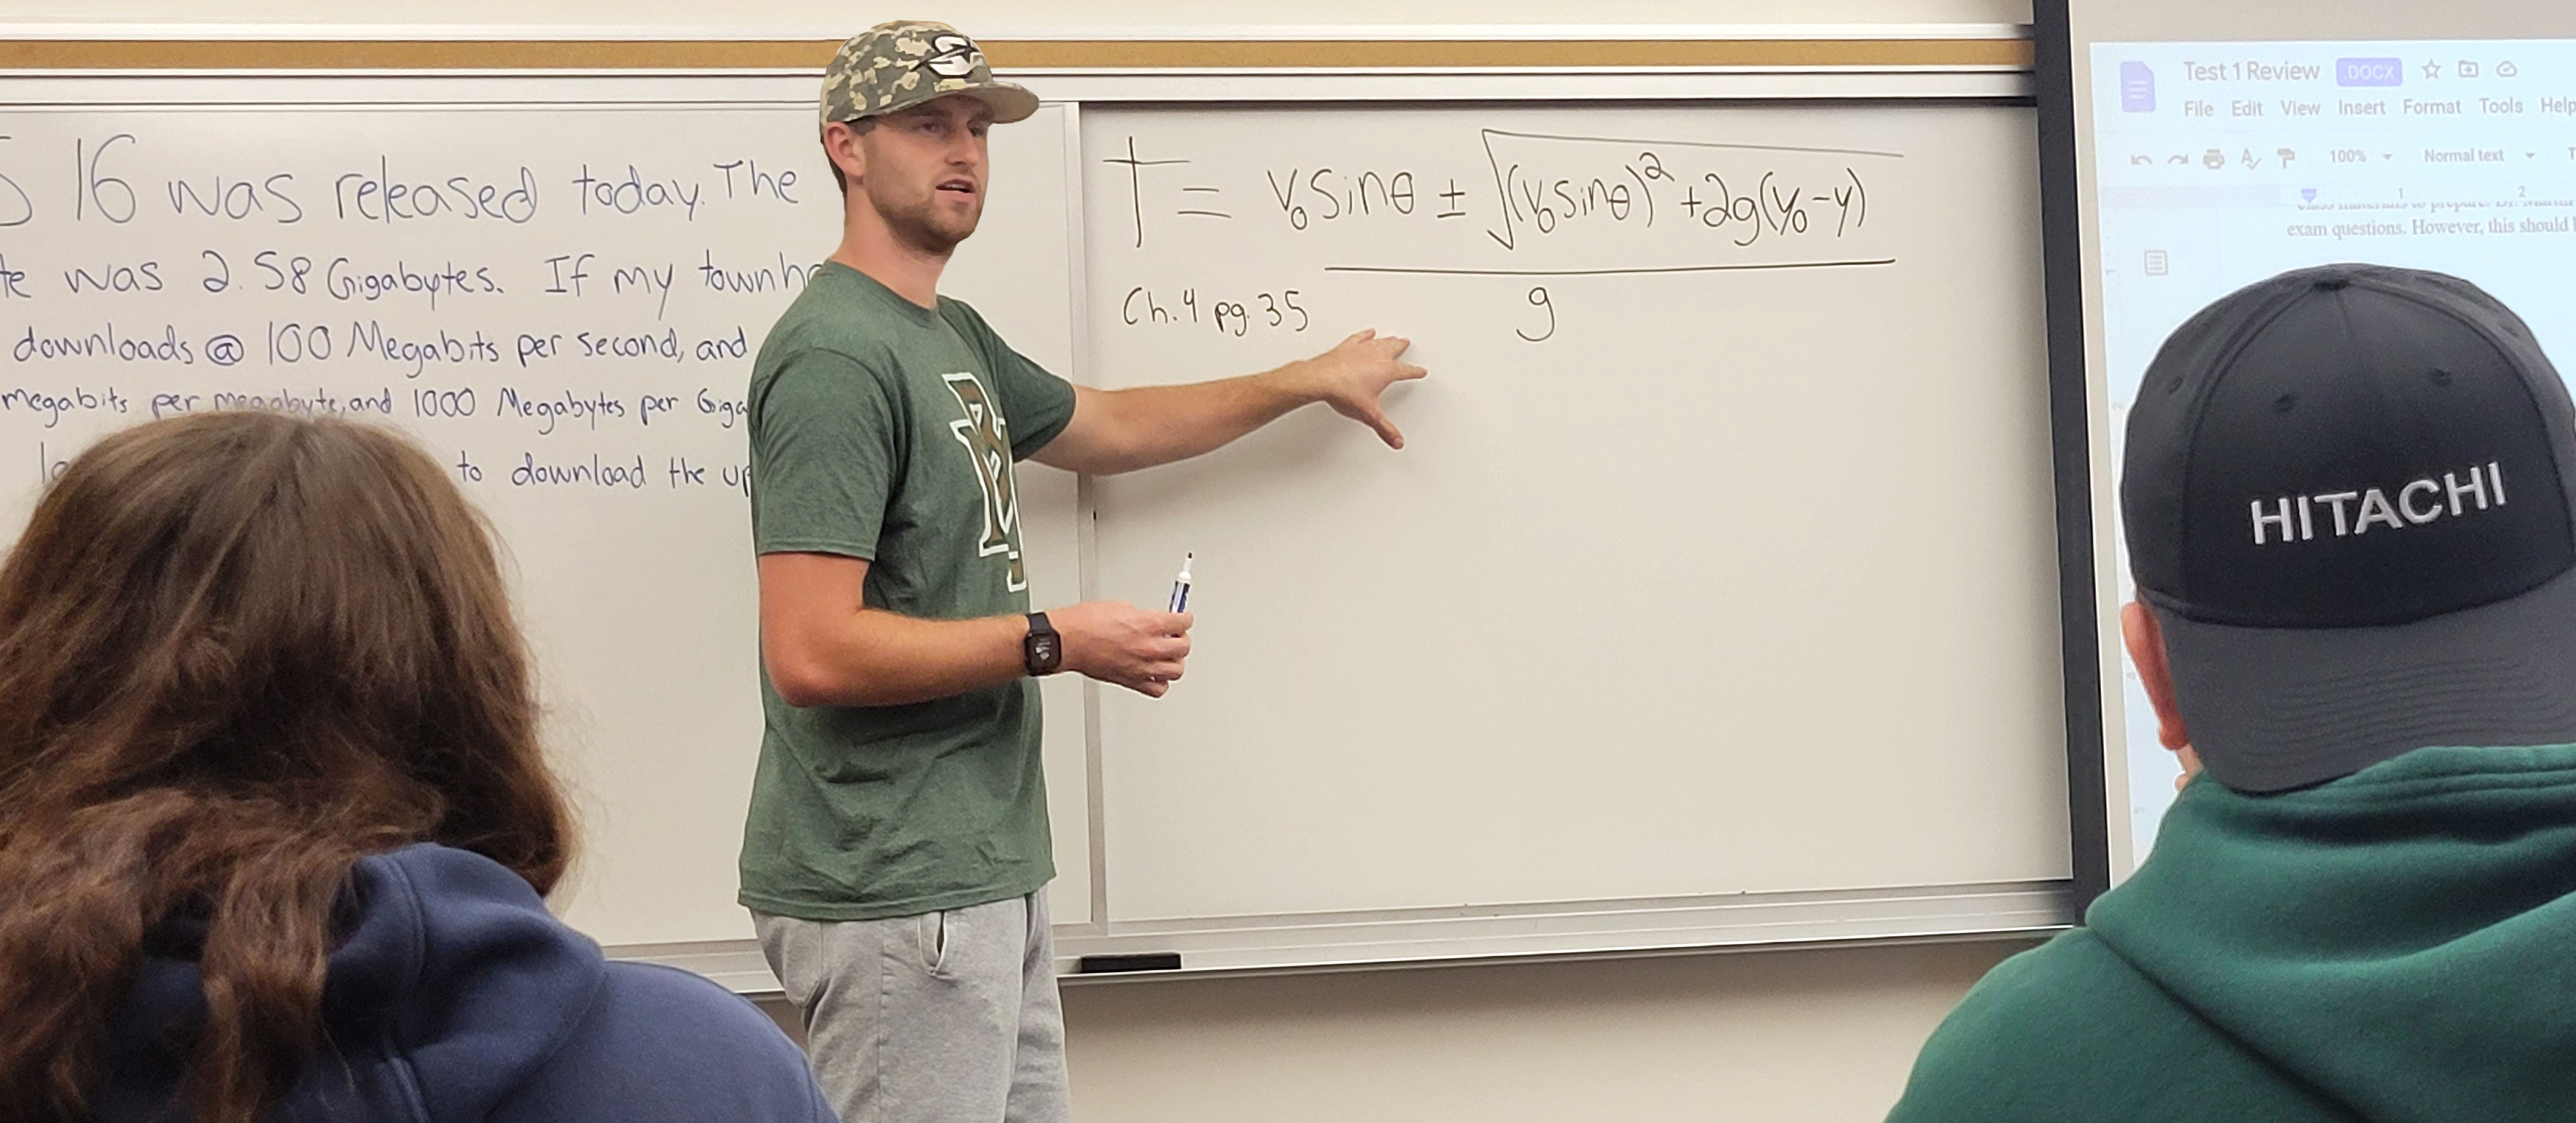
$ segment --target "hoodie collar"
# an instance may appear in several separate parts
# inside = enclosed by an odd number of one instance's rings
[[[2169,813],[2150,859],[2127,884],[2097,900],[2087,923],[2106,944],[2201,1019],[2284,1072],[2370,1119],[2394,1123],[2463,1119],[2576,1118],[2576,746],[2420,749],[2332,783],[2274,795],[2241,794],[2206,779],[2193,781]]]
[[[554,919],[525,880],[482,855],[433,844],[420,844],[359,860],[340,908],[344,935],[330,957],[323,998],[324,1023],[334,1052],[312,1064],[282,1105],[281,1117],[464,1123],[483,1118],[549,1057],[588,1012],[605,974],[598,946]],[[157,930],[111,1032],[98,1108],[100,1119],[147,1118],[168,1106],[205,1005],[196,957],[205,921],[183,910]]]

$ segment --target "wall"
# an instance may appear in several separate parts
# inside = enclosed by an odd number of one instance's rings
[[[1077,1110],[1093,1123],[1250,1123],[1699,1119],[1777,1122],[1876,1120],[1894,1098],[1921,1040],[1976,977],[2021,944],[1985,943],[1183,982],[1128,983],[1067,988],[1066,1003]],[[818,0],[728,5],[726,26],[819,38],[896,15],[931,15],[979,32],[990,29],[1220,26],[1549,24],[1570,9],[1558,0],[1309,0],[1299,5],[1208,4],[1205,0],[963,0],[854,7]],[[705,27],[709,8],[695,0],[448,0],[440,5],[355,5],[346,0],[0,0],[0,23],[354,23],[595,26],[604,34]],[[1602,0],[1579,8],[1595,24],[2027,23],[2027,0]]]

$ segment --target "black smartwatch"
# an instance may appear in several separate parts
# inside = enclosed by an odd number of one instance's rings
[[[1027,613],[1029,628],[1023,642],[1025,669],[1030,676],[1042,676],[1053,673],[1061,668],[1063,660],[1062,636],[1051,626],[1044,612]]]

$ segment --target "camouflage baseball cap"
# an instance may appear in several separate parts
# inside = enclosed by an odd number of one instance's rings
[[[966,94],[983,101],[993,109],[996,123],[1016,122],[1031,116],[1039,106],[1036,96],[1021,86],[995,80],[985,57],[971,39],[946,24],[926,21],[896,21],[881,24],[848,39],[840,48],[825,71],[820,102],[820,122],[850,121],[897,111],[950,94]]]

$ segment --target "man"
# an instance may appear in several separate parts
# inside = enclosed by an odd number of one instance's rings
[[[1407,342],[1362,331],[1326,354],[1256,376],[1108,392],[1068,385],[1009,349],[972,309],[935,291],[952,249],[976,229],[987,183],[986,129],[1032,115],[1036,97],[993,76],[975,44],[944,24],[885,23],[844,43],[823,80],[821,142],[844,188],[844,241],[770,333],[756,362],[748,398],[766,727],[743,849],[741,901],[753,911],[766,956],[804,1015],[818,1077],[847,1121],[1059,1121],[1067,1115],[1062,1033],[1041,887],[1054,875],[1041,772],[1036,676],[1066,670],[1159,697],[1183,674],[1190,617],[1101,601],[1029,613],[1012,463],[1023,456],[1078,473],[1117,473],[1206,453],[1306,403],[1325,403],[1402,447],[1378,400],[1389,384],[1424,373],[1400,360]]]
[[[2129,421],[2121,499],[2138,601],[2125,607],[2122,631],[2168,744],[2198,762],[2137,875],[2095,902],[2084,926],[1998,966],[1927,1043],[1893,1121],[2438,1121],[2576,1119],[2576,488],[2576,415],[2565,387],[2519,318],[2467,282],[2433,273],[2340,265],[2285,274],[2225,297],[2179,329],[2150,367]]]

